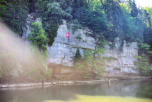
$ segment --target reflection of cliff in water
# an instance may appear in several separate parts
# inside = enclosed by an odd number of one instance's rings
[[[137,91],[136,95],[139,97],[145,97],[143,98],[149,97],[147,98],[152,98],[152,81],[150,82],[148,82],[144,81],[146,82],[143,81],[138,88]]]
[[[43,102],[47,100],[67,100],[75,98],[75,95],[79,95],[98,96],[120,96],[124,97],[128,96],[135,97],[148,98],[152,98],[152,93],[151,95],[152,89],[152,82],[146,81],[136,81],[134,80],[130,81],[122,80],[120,81],[112,82],[110,86],[108,86],[108,83],[104,83],[99,85],[86,85],[68,86],[58,86],[47,88],[32,89],[18,90],[1,90],[0,93],[0,102]],[[28,94],[29,93],[31,94]]]

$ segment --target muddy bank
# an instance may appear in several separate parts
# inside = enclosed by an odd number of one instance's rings
[[[111,73],[105,72],[104,74],[100,75],[94,75],[93,73],[89,72],[86,70],[85,69],[81,70],[80,70],[76,68],[66,67],[62,66],[62,68],[59,64],[59,66],[55,65],[56,66],[50,66],[53,67],[52,78],[49,80],[45,80],[42,82],[33,82],[26,80],[28,81],[21,82],[19,79],[18,81],[12,80],[5,83],[0,83],[0,89],[5,88],[30,88],[43,87],[47,87],[59,85],[80,85],[97,84],[108,83],[109,85],[112,81],[125,80],[151,80],[152,78],[152,76],[142,76],[138,74],[120,73]]]

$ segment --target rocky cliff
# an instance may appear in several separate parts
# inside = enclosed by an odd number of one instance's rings
[[[83,58],[84,54],[84,50],[86,49],[90,49],[94,50],[95,48],[95,39],[89,36],[89,35],[91,32],[87,29],[74,29],[75,25],[69,24],[69,25],[65,22],[67,21],[63,21],[63,24],[59,26],[58,32],[57,33],[57,37],[56,37],[54,42],[52,46],[48,48],[49,63],[64,64],[62,65],[71,66],[73,65],[73,59],[76,54],[77,49],[79,49],[80,53],[80,54]],[[69,34],[69,37],[66,37],[66,34]]]
[[[108,44],[106,45],[104,54],[101,55],[107,57],[106,64],[106,71],[114,73],[124,72],[127,73],[138,73],[138,70],[137,72],[136,67],[134,63],[137,59],[136,60],[136,56],[138,56],[138,46],[136,42],[128,43],[127,44],[125,40],[123,43],[123,46],[121,46],[121,42],[119,38],[116,38],[115,41],[115,45],[113,49],[112,50]]]
[[[95,50],[95,46],[96,46],[94,38],[89,35],[94,34],[88,29],[87,28],[83,29],[78,28],[76,25],[72,24],[67,24],[66,21],[63,21],[63,24],[59,26],[57,33],[57,35],[52,46],[48,46],[48,63],[52,63],[61,64],[67,66],[73,66],[73,60],[76,54],[76,51],[79,50],[81,57],[84,57],[84,51],[87,49]],[[105,48],[104,54],[102,54],[100,55],[106,58],[105,62],[106,66],[105,69],[107,72],[118,73],[122,72],[131,73],[138,73],[137,69],[136,71],[136,66],[134,65],[134,61],[136,61],[135,55],[136,56],[138,56],[138,47],[136,42],[128,43],[127,44],[124,40],[122,44],[122,41],[118,38],[116,38],[114,42],[114,48],[111,48],[110,46],[110,42],[108,42]],[[25,39],[27,38],[29,33],[30,33],[30,29],[29,29],[32,22],[39,21],[41,20],[38,18],[34,18],[34,16],[33,14],[29,14],[27,19],[26,26],[27,27],[23,27],[23,39]],[[69,37],[67,35],[68,33]]]
[[[57,35],[53,44],[50,48],[49,46],[48,49],[49,63],[63,64],[64,65],[69,66],[73,66],[73,58],[75,57],[77,49],[79,49],[80,53],[80,54],[83,58],[85,49],[90,49],[95,50],[95,39],[89,36],[90,35],[93,33],[87,29],[75,29],[75,31],[73,31],[73,29],[74,25],[69,25],[64,21],[62,25],[60,25],[58,30]],[[105,70],[108,72],[117,73],[123,72],[128,73],[138,73],[137,69],[136,71],[136,66],[134,65],[134,61],[136,61],[136,58],[134,57],[138,56],[138,47],[136,42],[128,43],[125,42],[127,41],[123,41],[123,45],[119,38],[116,38],[114,44],[114,48],[110,48],[110,46],[108,43],[105,48],[104,54],[101,54],[101,56],[105,57],[106,66]],[[66,37],[66,34],[69,33],[69,38]]]

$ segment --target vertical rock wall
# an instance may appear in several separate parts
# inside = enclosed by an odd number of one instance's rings
[[[52,46],[48,48],[49,63],[63,64],[64,65],[69,66],[73,66],[73,59],[75,56],[77,50],[78,48],[82,57],[84,56],[84,50],[86,49],[90,49],[95,50],[95,39],[87,35],[90,33],[89,30],[85,29],[76,29],[75,31],[71,28],[75,25],[69,25],[64,21],[62,25],[60,25],[57,33],[57,37],[56,37],[54,42]],[[115,44],[113,49],[110,48],[109,44],[106,45],[104,54],[101,54],[102,57],[103,55],[106,59],[106,66],[105,70],[109,72],[116,73],[122,73],[120,72],[129,73],[138,73],[137,69],[136,71],[136,65],[135,67],[134,63],[136,60],[136,56],[138,56],[138,47],[136,42],[128,43],[125,42],[127,41],[123,41],[123,45],[122,46],[122,41],[118,38],[115,39]],[[66,33],[70,33],[70,37],[68,38],[66,37]]]
[[[52,46],[48,48],[49,63],[63,64],[64,65],[69,66],[73,66],[73,59],[76,53],[76,52],[78,48],[82,57],[84,56],[84,50],[88,48],[89,49],[90,49],[94,50],[95,48],[95,40],[93,38],[88,36],[89,32],[87,29],[78,29],[73,28],[76,26],[71,24],[68,25],[65,20],[64,22],[63,20],[63,24],[59,26],[59,28],[57,32],[57,37],[56,37],[54,42]],[[67,36],[66,38],[66,33],[69,33],[69,39]],[[76,30],[72,30],[74,29],[75,29]]]
[[[75,57],[76,53],[77,50],[79,49],[80,54],[83,58],[85,49],[90,49],[95,50],[95,39],[89,36],[89,35],[93,33],[87,29],[80,29],[76,28],[74,24],[67,24],[66,21],[63,21],[63,24],[59,26],[59,28],[57,32],[57,35],[54,41],[53,45],[48,47],[48,63],[52,63],[61,64],[68,66],[73,66],[73,58]],[[123,46],[121,46],[122,43],[119,38],[116,38],[115,41],[115,46],[112,50],[109,45],[109,44],[106,45],[104,54],[101,54],[102,57],[103,55],[106,59],[106,66],[105,70],[109,72],[116,73],[124,72],[127,73],[138,73],[137,69],[136,71],[136,66],[134,65],[134,61],[136,61],[135,55],[136,56],[138,56],[138,47],[136,42],[128,43],[127,44],[124,40],[123,42]],[[39,18],[35,18],[34,15],[35,14],[29,14],[27,19],[26,21],[26,25],[27,26],[23,27],[23,34],[22,38],[25,39],[27,38],[30,33],[30,27],[32,23],[32,22],[39,21],[41,22]],[[66,33],[69,33],[69,38],[66,37]]]
[[[137,72],[136,67],[134,63],[137,59],[136,60],[136,56],[138,56],[138,49],[137,42],[128,43],[127,44],[125,40],[123,43],[123,46],[119,46],[121,45],[120,39],[119,41],[119,38],[116,38],[115,41],[115,46],[112,50],[109,45],[106,45],[105,53],[101,56],[107,57],[106,60],[106,71],[114,73],[118,73],[122,72],[127,73],[138,73],[138,70]]]

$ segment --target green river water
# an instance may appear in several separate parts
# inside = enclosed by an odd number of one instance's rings
[[[64,86],[55,86],[46,88],[42,88],[24,89],[0,89],[0,102],[152,102],[152,81],[141,81],[133,80],[129,81],[125,80],[120,80],[122,81],[117,81],[113,82],[109,85],[106,83],[90,85],[84,85]]]

